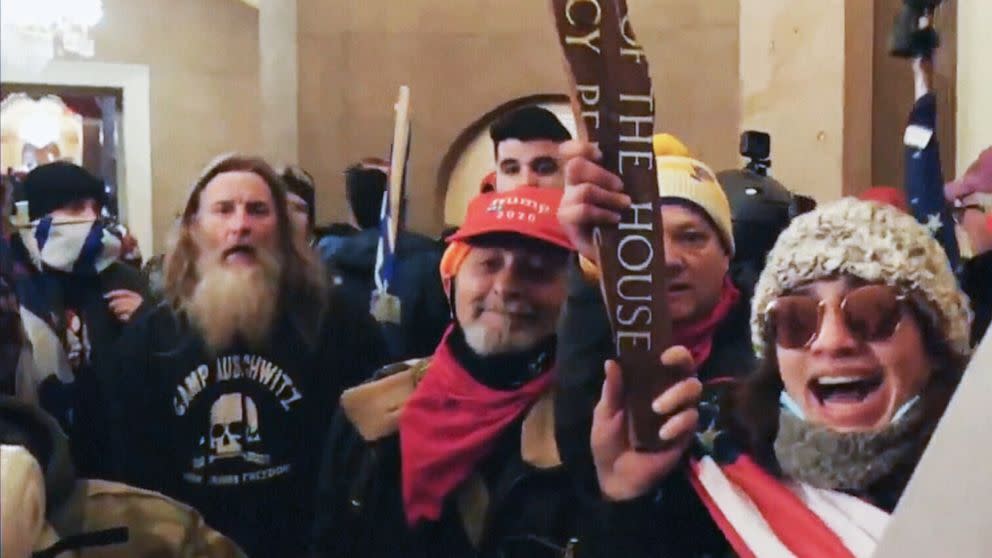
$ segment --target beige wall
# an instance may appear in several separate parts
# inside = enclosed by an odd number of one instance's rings
[[[258,117],[260,103],[259,96],[258,11],[248,5],[230,0],[104,0],[104,18],[93,34],[97,61],[148,65],[150,72],[151,138],[155,251],[162,251],[173,216],[181,209],[189,185],[203,166],[215,155],[229,150],[258,151],[261,147]]]
[[[564,92],[565,80],[548,3],[540,0],[460,0],[452,3],[433,0],[298,0],[299,64],[299,161],[318,179],[318,219],[323,221],[345,217],[341,172],[348,163],[366,155],[386,155],[392,131],[392,108],[399,84],[410,85],[413,120],[408,223],[413,229],[436,234],[442,227],[443,202],[435,188],[439,161],[461,130],[483,114],[506,101],[529,94]],[[646,48],[655,80],[659,128],[681,135],[697,155],[718,168],[736,165],[738,107],[737,0],[629,0],[637,34]]]
[[[902,0],[875,0],[873,62],[872,136],[872,184],[902,187],[904,181],[903,138],[908,116],[914,102],[914,84],[910,61],[891,57],[888,53],[888,41],[894,17],[902,4]],[[935,87],[938,105],[938,123],[937,134],[945,180],[954,177],[955,129],[957,38],[957,0],[945,0],[936,16],[936,26],[941,35],[942,45],[935,58]]]
[[[324,222],[345,218],[341,170],[361,156],[386,154],[392,130],[392,107],[399,84],[411,85],[414,123],[410,183],[410,227],[434,234],[443,226],[443,192],[438,192],[436,177],[440,159],[460,132],[482,114],[511,99],[532,94],[563,92],[565,82],[547,3],[543,0],[404,0],[274,0],[278,16],[272,40],[279,44],[260,58],[258,10],[235,0],[104,0],[105,19],[95,31],[97,60],[149,65],[151,78],[151,128],[155,248],[162,250],[173,215],[181,208],[189,182],[211,157],[226,150],[261,151],[279,162],[296,157],[318,179],[318,219]],[[697,156],[719,169],[738,165],[737,134],[741,128],[760,128],[773,133],[773,173],[791,188],[826,199],[876,183],[901,183],[900,137],[911,94],[909,69],[883,53],[889,25],[899,0],[830,0],[808,3],[769,0],[628,0],[639,36],[649,55],[658,103],[658,128],[681,136]],[[946,0],[939,24],[947,42],[938,62],[942,151],[948,176],[953,165],[955,124],[946,115],[954,110],[955,11],[960,0]],[[982,127],[965,125],[958,135],[979,138]],[[974,101],[969,115],[988,104]],[[295,22],[287,18],[296,4]]]
[[[992,145],[992,59],[992,48],[989,41],[989,34],[992,29],[992,12],[988,0],[957,0],[958,6],[957,18],[959,37],[958,45],[957,100],[956,108],[957,114],[957,169],[962,173],[975,160],[981,151]]]
[[[821,202],[837,199],[857,185],[870,181],[871,155],[871,94],[872,4],[863,0],[827,0],[812,2],[796,2],[788,0],[741,0],[740,23],[741,127],[768,131],[772,137],[772,174],[788,188],[814,197]]]

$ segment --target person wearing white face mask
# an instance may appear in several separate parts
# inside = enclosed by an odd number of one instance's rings
[[[106,199],[103,183],[81,167],[67,162],[57,162],[35,168],[25,177],[24,190],[27,198],[30,226],[22,227],[12,240],[14,256],[23,271],[14,279],[21,315],[39,372],[37,391],[40,405],[55,417],[70,436],[74,459],[83,473],[94,477],[107,473],[112,464],[106,462],[107,428],[103,390],[98,374],[102,362],[114,353],[114,347],[125,323],[132,319],[147,297],[147,283],[138,271],[117,261],[122,241],[105,227],[100,214]]]

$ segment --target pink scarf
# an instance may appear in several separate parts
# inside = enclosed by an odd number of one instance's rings
[[[674,332],[674,344],[684,346],[690,350],[697,371],[709,357],[712,351],[713,339],[716,330],[740,298],[740,293],[728,277],[724,279],[720,299],[709,316],[687,327],[676,328]]]

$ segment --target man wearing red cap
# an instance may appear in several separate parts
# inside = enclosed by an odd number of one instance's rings
[[[439,268],[455,317],[432,357],[385,367],[373,380],[345,392],[323,458],[313,551],[320,556],[406,557],[429,556],[562,556],[572,533],[572,491],[563,471],[554,437],[552,392],[555,376],[556,323],[566,296],[566,270],[572,247],[556,216],[562,190],[523,186],[507,192],[481,194],[470,203],[463,227],[451,239]]]

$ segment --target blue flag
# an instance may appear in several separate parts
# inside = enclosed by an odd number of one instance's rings
[[[393,207],[391,201],[391,190],[394,186],[392,180],[388,180],[386,189],[383,196],[379,227],[379,238],[375,269],[375,278],[376,290],[383,294],[389,292],[389,287],[395,275],[396,265],[396,244],[398,244],[398,225],[396,233],[391,232],[391,223],[401,221],[403,209],[401,201],[398,207]],[[406,164],[404,164],[402,177],[399,182],[401,191],[400,201],[406,185]],[[410,144],[408,140],[403,156],[405,161],[409,161]],[[390,161],[398,155],[391,150]],[[410,133],[408,124],[408,138]]]

